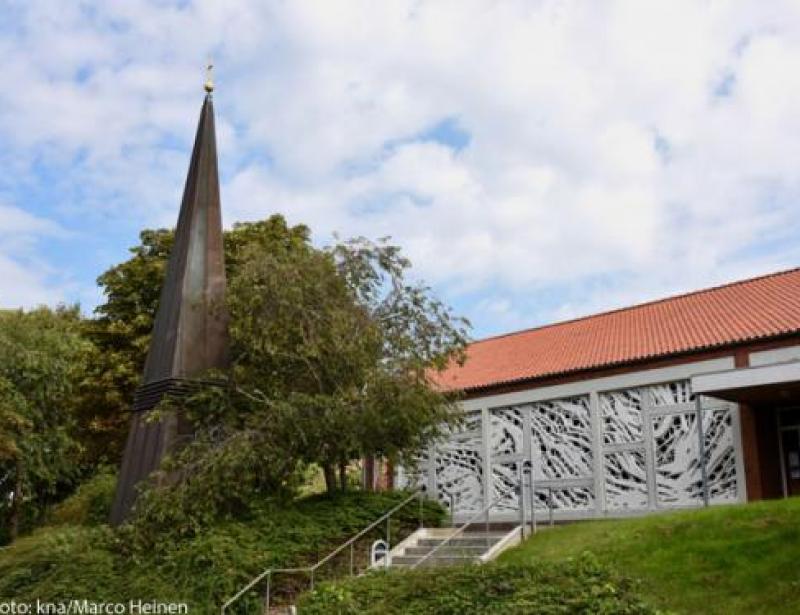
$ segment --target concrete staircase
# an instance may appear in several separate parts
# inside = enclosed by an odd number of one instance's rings
[[[271,588],[276,575],[308,575],[308,589],[313,589],[315,576],[319,579],[318,570],[339,555],[347,556],[349,549],[350,575],[355,574],[354,563],[354,544],[361,539],[368,539],[369,533],[386,524],[386,540],[375,540],[370,550],[370,561],[374,562],[366,571],[392,567],[401,568],[415,568],[421,566],[440,566],[489,562],[507,549],[518,544],[522,541],[526,524],[525,515],[521,514],[520,525],[514,527],[506,525],[492,527],[488,522],[488,514],[491,508],[512,492],[503,493],[459,527],[431,528],[420,528],[386,554],[391,518],[400,510],[413,504],[419,503],[421,526],[425,491],[420,487],[405,499],[314,564],[297,568],[267,568],[253,578],[221,605],[221,615],[225,615],[244,596],[258,592],[263,594],[263,613],[273,615],[295,612],[293,606],[273,608]],[[520,502],[520,511],[524,511],[522,488],[516,492]]]
[[[457,528],[427,528],[418,530],[392,549],[389,560],[389,568],[411,568],[417,566],[444,566],[486,562],[495,558],[503,551],[519,543],[523,537],[520,526],[507,531],[468,531],[455,535]],[[376,567],[380,567],[383,563],[379,563]]]

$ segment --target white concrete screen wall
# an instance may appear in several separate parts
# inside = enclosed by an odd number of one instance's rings
[[[456,521],[468,518],[499,497],[501,501],[489,511],[492,521],[516,521],[519,517],[519,497],[514,493],[520,479],[520,464],[533,468],[535,495],[532,499],[538,520],[552,516],[557,520],[621,516],[704,504],[703,473],[697,407],[691,396],[689,376],[732,367],[730,358],[682,365],[463,401],[465,420],[461,428],[447,435],[421,458],[417,468],[398,472],[398,485],[425,484],[431,494],[448,507],[453,503]],[[745,501],[745,490],[737,405],[701,397],[703,448],[709,502],[713,504]],[[524,505],[529,516],[530,494],[525,495]]]

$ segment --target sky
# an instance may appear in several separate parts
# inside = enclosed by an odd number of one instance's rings
[[[311,227],[316,245],[328,245],[334,236],[393,237],[414,263],[414,275],[471,322],[477,338],[596,312],[800,265],[800,2],[653,1],[329,0],[124,1],[0,0],[0,307],[79,302],[88,315],[102,298],[95,277],[126,256],[142,228],[174,226],[203,94],[204,67],[210,57],[215,65],[215,99],[224,224],[261,219],[275,213]]]

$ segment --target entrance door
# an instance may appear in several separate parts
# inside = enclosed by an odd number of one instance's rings
[[[785,494],[787,497],[796,496],[800,496],[800,426],[782,428],[780,432]]]

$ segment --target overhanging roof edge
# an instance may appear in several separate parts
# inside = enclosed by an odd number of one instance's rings
[[[740,389],[800,382],[800,361],[794,360],[784,362],[758,366],[736,368],[722,371],[698,374],[691,377],[691,389],[693,394],[707,395]]]

